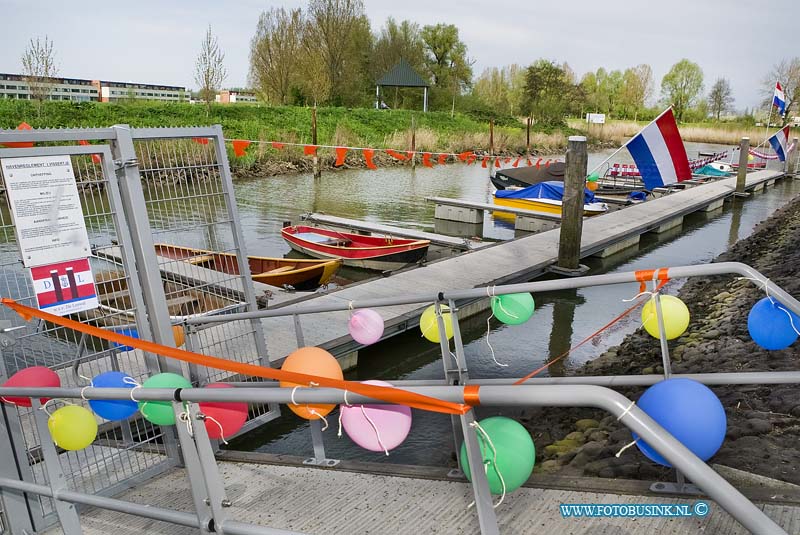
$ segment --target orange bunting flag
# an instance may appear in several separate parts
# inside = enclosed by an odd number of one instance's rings
[[[499,158],[495,160],[494,165],[496,168],[500,168],[501,166],[500,160]]]
[[[202,145],[208,145],[209,141],[208,138],[196,137],[191,139],[195,142]]]
[[[433,165],[430,158],[431,158],[431,153],[427,152],[423,152],[422,155],[422,162],[423,166],[428,167],[433,167]]]
[[[468,157],[466,161],[467,165],[472,165],[477,159],[477,155],[476,155],[473,153]]]
[[[546,168],[550,166],[551,160],[549,159],[547,160],[546,160],[545,164],[544,164]]]
[[[530,167],[531,165],[532,167],[533,163],[530,158],[527,158],[526,161],[526,166]]]
[[[303,151],[304,149],[304,155],[309,156],[316,156],[317,152],[318,146],[314,145],[305,145]]]
[[[373,159],[374,153],[374,149],[368,149],[366,148],[362,150],[367,168],[372,169],[377,169],[377,166],[374,164]]]
[[[100,164],[101,163],[101,159],[99,155],[97,154],[91,154],[92,161],[96,164]],[[86,146],[90,145],[88,141],[84,140],[80,140],[78,141],[79,145]]]
[[[245,140],[233,140],[232,143],[233,150],[236,157],[244,157],[246,149],[251,145],[251,141]]]
[[[508,165],[511,162],[512,158],[508,157],[503,160],[504,165]]]
[[[442,164],[446,164],[448,158],[448,154],[440,154],[438,158],[438,163],[444,165]]]
[[[473,156],[475,154],[471,151],[464,151],[458,155],[459,160],[463,162],[465,162]]]
[[[6,143],[1,143],[0,145],[10,148],[32,148],[35,144],[32,142],[8,142]],[[32,128],[28,123],[23,122],[18,125],[17,130],[32,130]]]
[[[399,161],[403,161],[407,160],[411,156],[407,156],[407,155],[397,151],[390,149],[386,149],[385,152],[390,156],[395,159]]]
[[[285,144],[280,142],[276,142],[272,141],[271,144],[272,148],[279,150],[285,148]]]
[[[345,164],[345,158],[349,149],[345,147],[336,147],[335,150],[336,156],[336,160],[334,164],[335,168],[341,166]]]
[[[485,157],[484,155],[482,162],[481,167],[485,169],[486,167],[487,169],[487,165],[490,159],[490,156],[486,155]]]
[[[540,158],[536,161],[535,165],[537,169],[539,169],[541,164],[542,158]]]
[[[521,156],[518,156],[514,162],[513,161],[512,167],[517,168],[520,162],[521,158]]]

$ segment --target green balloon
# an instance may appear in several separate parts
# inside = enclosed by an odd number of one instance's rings
[[[171,402],[165,401],[139,401],[138,406],[139,410],[145,419],[157,425],[176,425],[175,416]],[[142,388],[165,388],[169,389],[186,388],[192,388],[192,384],[182,376],[172,373],[166,372],[151,377],[144,382]]]
[[[599,178],[599,174],[595,172],[593,172],[587,177],[587,181],[592,182],[596,182]]]
[[[509,493],[515,490],[525,483],[532,473],[535,461],[535,447],[529,432],[518,422],[507,417],[495,416],[483,420],[479,422],[480,427],[490,439],[491,445],[481,431],[476,428],[479,446],[486,469],[486,473],[491,494],[503,494],[503,483],[505,483],[505,492]],[[467,461],[466,444],[462,444],[460,457],[462,470],[469,481],[471,481],[471,470]],[[502,475],[502,483],[498,474]]]
[[[514,325],[521,324],[529,320],[534,311],[535,305],[534,300],[530,293],[518,293],[516,294],[508,294],[491,297],[491,308],[494,315],[498,320],[505,324]]]

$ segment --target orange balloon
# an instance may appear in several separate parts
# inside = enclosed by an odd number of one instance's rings
[[[318,347],[303,347],[295,351],[288,356],[281,367],[282,371],[294,372],[340,380],[344,380],[342,369],[336,358],[327,351]],[[329,413],[335,408],[335,404],[295,404],[289,403],[288,407],[297,415],[308,420],[319,419]],[[296,386],[307,387],[311,385],[294,383],[280,380],[280,386],[292,388]]]
[[[597,190],[599,186],[597,181],[588,181],[586,187],[591,191],[595,191]]]
[[[175,346],[178,347],[182,346],[185,342],[185,333],[183,328],[178,325],[174,325],[176,326],[172,326],[174,340],[175,342]]]

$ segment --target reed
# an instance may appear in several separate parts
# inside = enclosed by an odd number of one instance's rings
[[[742,137],[749,137],[756,145],[763,140],[766,132],[763,127],[748,127],[737,124],[685,124],[678,126],[684,141],[730,145],[737,145]],[[644,122],[624,121],[612,121],[603,125],[588,125],[579,119],[569,120],[569,125],[573,128],[585,130],[592,140],[604,142],[611,142],[622,144],[649,123]]]

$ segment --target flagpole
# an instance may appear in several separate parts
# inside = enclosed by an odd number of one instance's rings
[[[755,148],[759,148],[763,145],[766,145],[767,141],[769,137],[769,129],[771,120],[771,116],[774,105],[775,91],[779,82],[777,79],[773,86],[772,99],[769,100],[769,111],[768,118],[766,124],[766,132],[764,140]]]
[[[649,123],[643,127],[633,136],[620,147],[600,163],[587,173],[587,177],[592,174],[606,163],[614,156],[622,150],[627,147],[628,144],[645,129],[654,123],[659,119],[665,114],[673,108],[672,104],[670,106]]]

